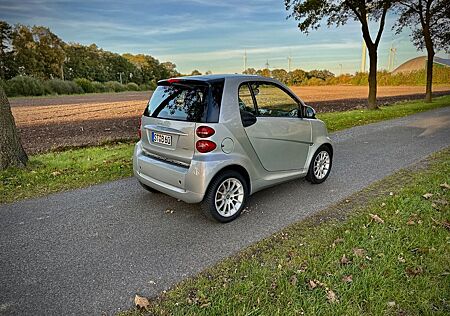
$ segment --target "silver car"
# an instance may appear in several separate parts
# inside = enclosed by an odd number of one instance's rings
[[[140,140],[135,147],[133,161],[134,175],[146,190],[153,192],[161,192],[188,203],[201,203],[201,208],[207,216],[220,222],[229,222],[238,217],[244,208],[249,195],[268,187],[303,176],[313,184],[322,183],[329,175],[332,165],[333,149],[324,123],[315,117],[315,111],[304,103],[287,87],[274,79],[247,75],[209,75],[174,78],[160,81],[143,114],[139,131]]]

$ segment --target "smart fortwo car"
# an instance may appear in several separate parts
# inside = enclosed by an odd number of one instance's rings
[[[209,75],[174,78],[160,81],[143,113],[139,131],[140,139],[135,147],[133,161],[134,174],[144,188],[152,192],[160,192],[189,203],[201,203],[201,207],[206,215],[220,222],[229,222],[238,217],[245,206],[248,196],[260,190],[286,181],[305,176],[312,184],[322,183],[329,175],[332,164],[333,149],[324,123],[315,118],[315,111],[304,103],[287,87],[274,79],[247,75]]]

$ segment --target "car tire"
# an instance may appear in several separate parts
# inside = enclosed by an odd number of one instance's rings
[[[314,154],[311,160],[306,179],[313,184],[319,184],[325,181],[328,177],[331,171],[332,165],[332,152],[328,146],[321,146]]]
[[[158,190],[154,189],[151,187],[139,181],[138,181],[141,186],[146,190],[152,193],[161,193]]]
[[[223,223],[231,222],[239,216],[244,208],[248,197],[248,186],[243,176],[237,172],[230,169],[219,174],[213,179],[209,185],[204,198],[201,204],[201,208],[206,217],[217,221]]]

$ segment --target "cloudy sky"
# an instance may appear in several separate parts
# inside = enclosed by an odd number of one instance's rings
[[[307,36],[298,31],[295,20],[286,20],[287,13],[282,0],[147,0],[113,1],[101,0],[97,1],[41,0],[0,0],[0,18],[12,24],[42,25],[47,26],[66,42],[77,42],[83,44],[95,43],[104,49],[119,53],[141,53],[153,55],[161,61],[173,61],[181,73],[188,73],[197,68],[203,72],[209,70],[218,73],[242,71],[244,51],[247,51],[247,67],[263,68],[268,60],[270,68],[288,68],[287,57],[292,56],[292,68],[313,69],[328,69],[337,74],[344,72],[354,72],[360,69],[362,40],[360,29],[356,22],[349,22],[346,26],[338,28],[323,28],[312,32]],[[422,55],[410,44],[407,31],[397,36],[391,29],[394,17],[389,17],[379,50],[379,68],[386,68],[388,63],[388,54],[391,46],[397,48],[396,66],[410,58]]]

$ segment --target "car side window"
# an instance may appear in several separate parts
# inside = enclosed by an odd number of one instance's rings
[[[239,88],[239,93],[238,98],[239,104],[239,108],[241,112],[248,112],[253,114],[256,115],[256,111],[252,96],[248,84],[242,84]]]
[[[286,92],[276,85],[269,83],[256,83],[251,84],[253,92],[255,96],[259,113],[258,116],[273,117],[298,117],[298,112],[299,106],[296,100],[295,100]]]

